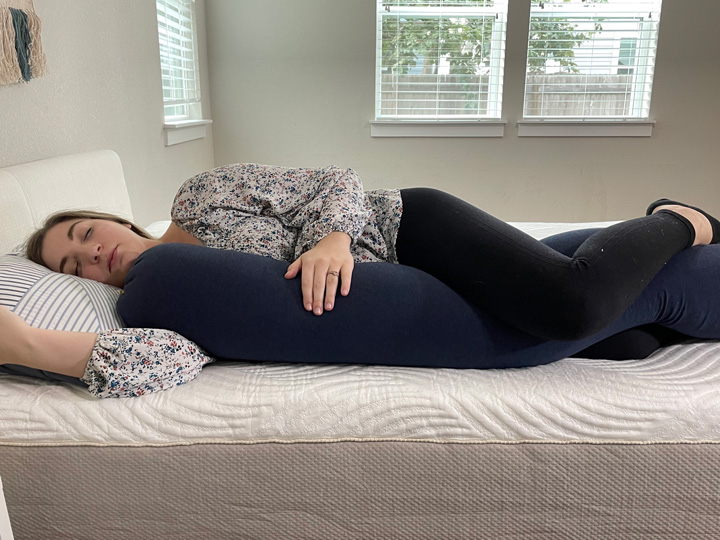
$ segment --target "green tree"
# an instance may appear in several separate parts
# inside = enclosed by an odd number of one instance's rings
[[[556,60],[565,73],[578,73],[577,65],[574,61],[574,48],[589,40],[593,39],[595,33],[602,30],[601,21],[596,20],[592,31],[579,31],[578,26],[569,19],[563,18],[544,19],[537,18],[531,25],[528,41],[530,45],[528,49],[528,72],[533,73],[544,73],[548,60]],[[538,5],[542,8],[546,3],[539,0],[533,0],[533,5]],[[591,3],[606,3],[608,0],[590,0]],[[566,3],[572,0],[561,0]]]
[[[493,21],[486,18],[448,18],[439,20],[435,18],[415,17],[401,20],[385,19],[383,25],[383,65],[388,72],[398,74],[405,74],[420,61],[423,61],[424,72],[436,73],[440,58],[447,57],[449,61],[451,74],[474,74],[489,58]]]
[[[451,74],[476,74],[489,65],[494,18],[492,14],[479,17],[442,17],[407,16],[399,18],[389,17],[383,19],[383,65],[385,72],[400,75],[407,74],[408,70],[422,63],[424,73],[437,73],[439,58],[448,58]],[[535,23],[529,35],[531,46],[528,51],[528,63],[530,72],[544,72],[547,60],[556,60],[566,72],[577,72],[573,49],[592,38],[601,28],[600,22],[596,23],[593,31],[579,31],[578,26],[569,19],[557,18]],[[417,0],[388,0],[384,5],[388,8],[394,6],[433,7],[439,3]],[[468,5],[468,0],[443,0],[442,5]],[[479,7],[493,7],[493,0],[478,0],[473,4]],[[547,2],[533,0],[534,5],[544,6]],[[609,0],[586,0],[590,2],[606,2]],[[572,0],[555,0],[567,3]]]
[[[436,73],[439,59],[445,57],[450,61],[450,74],[475,74],[481,65],[489,60],[493,21],[491,16],[474,18],[409,16],[401,18],[384,18],[383,23],[383,65],[387,73],[402,75],[422,61],[424,73]],[[412,5],[418,7],[435,6],[439,3],[416,0],[388,0],[384,5]],[[444,0],[443,5],[468,4],[467,0]],[[475,4],[479,6],[492,6],[492,0],[478,0]]]

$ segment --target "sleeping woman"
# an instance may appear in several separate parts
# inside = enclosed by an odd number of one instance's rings
[[[55,215],[28,242],[28,257],[50,269],[125,288],[119,311],[131,328],[86,334],[33,329],[6,310],[0,310],[0,361],[80,377],[98,395],[133,395],[179,384],[192,378],[213,357],[236,360],[323,361],[476,368],[520,367],[543,364],[578,353],[605,340],[618,358],[634,356],[622,331],[653,323],[694,338],[720,338],[720,311],[713,300],[720,250],[703,246],[720,242],[720,222],[699,209],[663,199],[652,204],[644,216],[599,230],[568,233],[540,242],[469,204],[441,191],[423,188],[365,191],[354,171],[336,168],[294,169],[242,164],[213,169],[188,180],[177,194],[171,211],[172,225],[158,240],[120,217],[74,211]],[[205,350],[197,350],[174,331],[193,340]],[[633,329],[634,337],[651,334]]]

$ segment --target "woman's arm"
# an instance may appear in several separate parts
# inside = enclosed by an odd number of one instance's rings
[[[204,227],[231,228],[223,233],[234,238],[226,248],[295,261],[288,269],[286,279],[292,279],[302,271],[303,306],[317,314],[334,306],[337,289],[341,284],[341,295],[349,294],[353,263],[350,247],[366,225],[369,215],[361,182],[355,171],[333,167],[318,169],[293,169],[250,164],[238,164],[207,171],[187,181],[179,191],[173,206],[173,220],[190,225],[202,223]],[[267,223],[269,217],[277,220],[285,230],[295,230],[296,241],[293,246],[278,247],[284,236]]]
[[[0,306],[0,364],[15,364],[75,377],[82,377],[84,373],[97,339],[97,334],[91,333],[69,332],[34,328],[29,325],[20,317],[12,313],[4,307]]]
[[[361,233],[369,217],[369,212],[366,208],[362,182],[354,171],[333,166],[319,169],[289,168],[250,164],[234,164],[204,172],[186,181],[176,195],[172,210],[172,221],[186,224],[191,228],[200,223],[208,227],[227,227],[221,220],[230,220],[239,225],[234,229],[253,228],[257,223],[251,219],[244,222],[241,218],[271,217],[276,219],[284,226],[298,231],[294,257],[310,249],[331,232],[345,232],[353,241]],[[267,255],[259,245],[256,250],[242,249],[245,245],[227,248]],[[241,231],[235,239],[240,245],[245,238]]]
[[[183,384],[195,378],[206,364],[215,361],[194,343],[174,332],[159,329],[133,328],[107,330],[97,333],[84,333],[33,328],[22,319],[0,305],[0,364],[14,364],[79,378],[88,385],[89,391],[98,397],[132,397],[146,394]]]
[[[181,385],[194,379],[206,364],[215,361],[193,342],[172,331],[148,328],[126,328],[100,332],[89,362],[82,379],[88,386],[89,391],[98,397],[135,397]]]
[[[321,170],[315,175],[313,185],[307,187],[305,197],[311,198],[302,208],[295,220],[294,225],[300,228],[295,254],[296,257],[316,246],[319,242],[332,232],[344,232],[354,242],[360,234],[367,223],[370,213],[366,207],[362,181],[353,170],[330,167]]]

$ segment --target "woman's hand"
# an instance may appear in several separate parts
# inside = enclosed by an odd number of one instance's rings
[[[338,286],[342,284],[341,293],[344,297],[349,294],[354,263],[350,250],[351,238],[344,232],[332,232],[325,237],[313,248],[303,254],[290,265],[285,275],[285,279],[292,279],[301,271],[302,281],[303,304],[306,310],[321,316],[323,310],[323,300],[325,310],[333,310]]]

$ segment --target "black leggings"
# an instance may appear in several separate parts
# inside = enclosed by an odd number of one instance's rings
[[[396,245],[399,262],[422,270],[436,277],[482,309],[517,328],[541,338],[555,340],[577,340],[593,335],[607,326],[624,312],[671,257],[691,244],[694,234],[691,225],[683,218],[669,212],[660,212],[601,229],[583,242],[571,257],[558,252],[508,224],[449,194],[429,188],[402,189],[403,211]]]
[[[689,340],[690,337],[675,330],[656,324],[644,324],[637,327],[627,329],[603,339],[572,355],[572,357],[616,360],[639,359],[646,358],[661,348]],[[562,233],[541,239],[541,242],[568,256],[572,256],[586,239],[601,229],[595,228]],[[667,309],[678,309],[678,306],[685,306],[695,314],[704,310],[696,295],[682,295],[684,302],[678,302],[676,294],[666,294],[663,303]],[[692,289],[712,304],[714,297],[701,283]],[[697,272],[684,277],[679,273],[680,279],[697,284]],[[637,301],[629,310],[645,311]],[[715,266],[711,264],[698,271],[702,272]],[[658,318],[650,316],[649,320],[658,320]],[[686,250],[685,254],[689,254],[694,250]],[[646,287],[643,295],[651,289]],[[675,264],[676,268],[684,266]],[[671,286],[667,291],[675,289]],[[658,275],[653,280],[658,280]],[[674,261],[679,257],[673,257]]]

